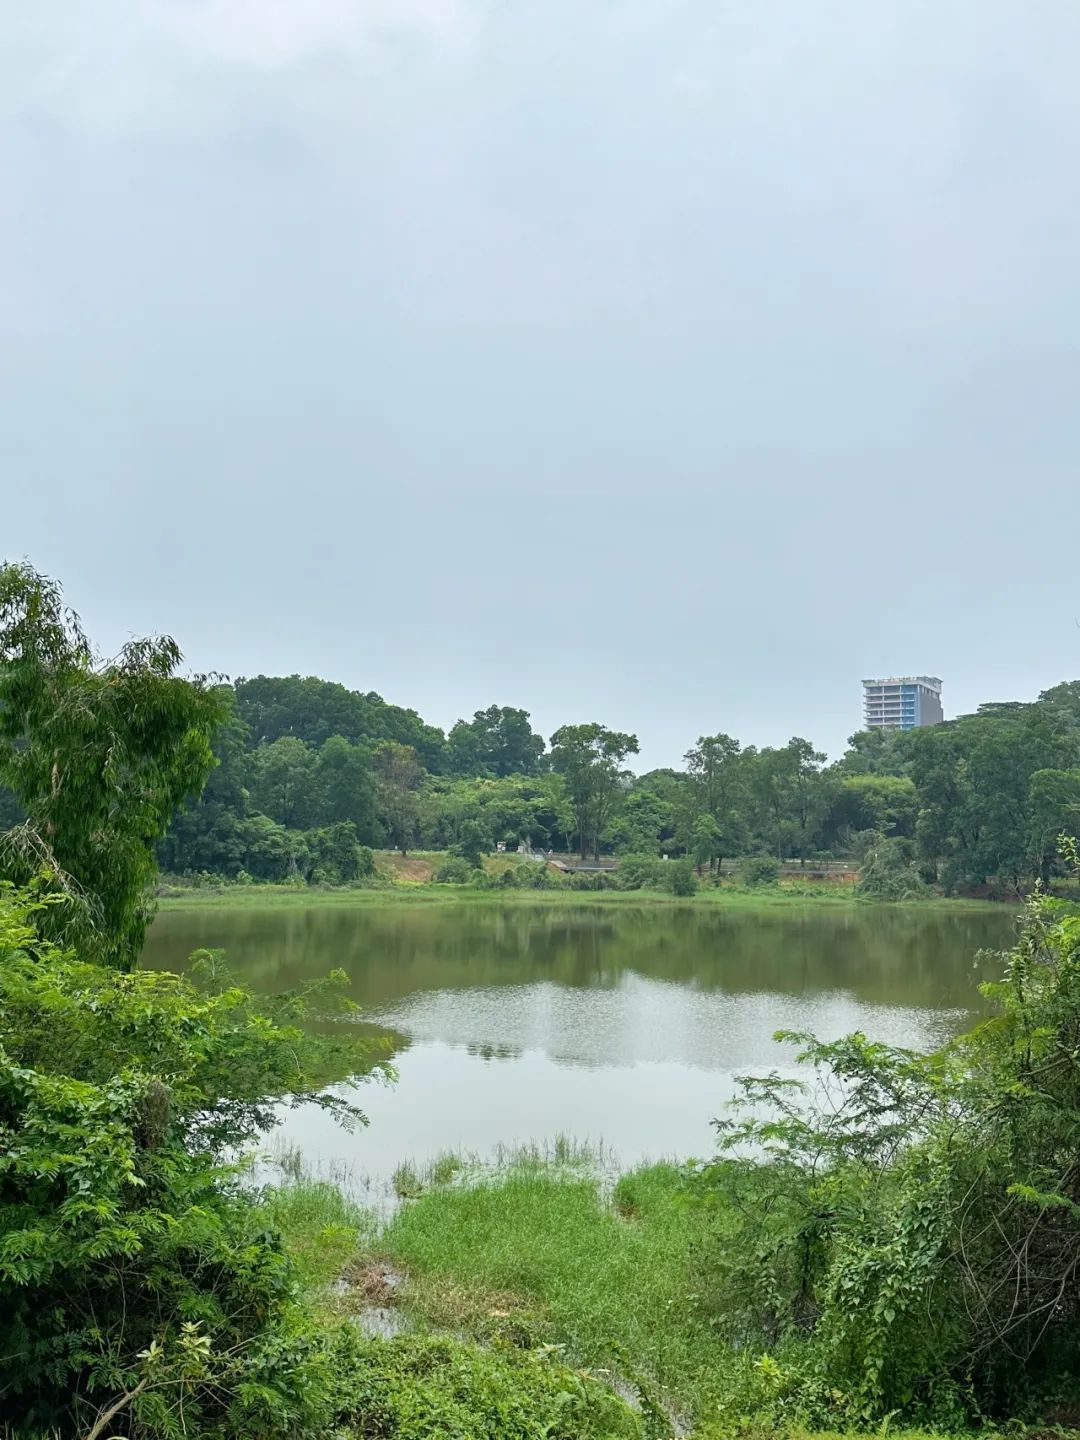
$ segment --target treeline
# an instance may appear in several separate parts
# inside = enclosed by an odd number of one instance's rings
[[[589,854],[689,855],[701,869],[718,870],[723,858],[759,854],[804,861],[846,857],[882,868],[894,888],[934,882],[953,892],[995,882],[1018,887],[1053,878],[1061,831],[1075,831],[1080,810],[1080,682],[1062,683],[1030,703],[987,703],[973,715],[914,732],[860,732],[835,764],[799,736],[780,748],[747,746],[723,733],[701,737],[686,753],[686,767],[632,774],[626,763],[638,750],[637,738],[597,724],[563,726],[545,743],[522,708],[492,705],[443,733],[415,713],[331,682],[293,676],[241,680],[221,691],[229,713],[213,744],[218,763],[201,796],[178,814],[160,848],[161,865],[171,873],[349,883],[372,867],[366,848],[493,850],[498,843]]]

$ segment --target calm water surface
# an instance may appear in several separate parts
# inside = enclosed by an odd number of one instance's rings
[[[790,1051],[771,1038],[778,1028],[805,1029],[830,1039],[857,1028],[889,1044],[931,1047],[971,1022],[983,1004],[974,987],[998,968],[975,953],[1009,945],[1016,919],[1007,911],[870,908],[743,911],[641,907],[479,906],[166,911],[154,922],[144,960],[151,965],[181,970],[196,947],[223,948],[234,971],[255,988],[278,990],[338,968],[345,970],[366,1022],[393,1036],[396,1087],[366,1086],[360,1096],[371,1127],[349,1136],[312,1108],[289,1113],[281,1133],[316,1165],[347,1164],[362,1176],[385,1177],[404,1159],[424,1160],[450,1147],[488,1154],[501,1142],[541,1141],[561,1132],[610,1145],[620,1161],[711,1153],[710,1121],[732,1094],[735,1074],[774,1069],[793,1074]]]

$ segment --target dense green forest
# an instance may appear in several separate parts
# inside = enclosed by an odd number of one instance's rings
[[[850,858],[904,868],[952,892],[996,881],[1013,888],[1052,878],[1059,834],[1075,829],[1080,806],[1080,681],[1058,684],[1031,703],[986,703],[974,714],[918,731],[856,733],[843,757],[833,764],[807,740],[797,737],[781,748],[746,745],[723,733],[701,737],[687,750],[685,767],[632,774],[626,763],[638,750],[637,738],[597,724],[563,726],[545,744],[523,709],[493,705],[443,732],[413,712],[321,679],[292,677],[243,679],[218,691],[226,716],[212,744],[218,762],[201,797],[178,813],[158,851],[165,871],[271,881],[295,877],[344,884],[359,877],[366,860],[358,847],[493,849],[497,845],[624,855],[690,855],[698,866],[716,868],[725,857],[766,854],[785,859]]]

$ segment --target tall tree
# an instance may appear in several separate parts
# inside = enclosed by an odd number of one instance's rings
[[[204,872],[234,877],[244,866],[245,847],[243,824],[249,809],[246,784],[249,765],[248,744],[250,737],[248,728],[236,712],[235,698],[232,686],[222,685],[217,690],[225,715],[214,735],[212,743],[215,765],[199,797],[180,810],[174,817],[163,840],[159,842],[158,853],[163,869],[177,873]]]
[[[413,747],[390,741],[379,746],[374,753],[373,766],[379,808],[394,844],[404,856],[412,844],[418,816],[418,792],[424,778],[424,769]]]
[[[295,736],[315,748],[337,734],[354,743],[374,744],[388,739],[414,747],[428,770],[438,773],[444,768],[446,741],[441,729],[425,724],[417,712],[389,704],[379,694],[351,691],[339,683],[295,675],[283,677],[260,676],[236,681],[235,687],[240,714],[250,728],[256,743],[271,742],[284,736]]]
[[[449,766],[452,772],[461,775],[489,775],[500,778],[511,775],[531,775],[536,774],[545,749],[543,737],[532,730],[528,712],[522,709],[493,705],[484,710],[475,711],[472,721],[459,720],[451,730],[448,739]]]
[[[1080,834],[1080,770],[1037,770],[1031,776],[1028,797],[1028,842],[1031,867],[1045,887],[1049,885],[1053,869],[1059,859],[1060,837],[1064,835],[1077,839]]]
[[[88,923],[82,950],[125,968],[135,964],[153,907],[146,887],[156,871],[155,845],[184,799],[200,790],[214,762],[210,738],[226,712],[219,692],[206,678],[183,679],[177,673],[183,657],[170,637],[131,640],[114,660],[102,661],[95,655],[74,612],[65,607],[60,586],[25,563],[0,566],[0,782],[9,788],[27,815],[26,823],[7,833],[0,855],[0,872],[19,882],[46,866],[58,884],[81,894]]]
[[[719,863],[725,855],[737,853],[742,846],[746,830],[746,770],[739,741],[724,733],[699,737],[697,744],[686,752],[687,769],[691,784],[692,803],[689,829],[693,839],[691,847],[697,858],[708,843],[713,847],[707,859]],[[697,824],[703,817],[711,821],[709,825]]]
[[[787,850],[804,860],[814,834],[824,815],[828,797],[822,782],[821,769],[827,757],[814,749],[810,741],[794,736],[785,747],[764,748],[753,757],[751,779],[762,816],[763,825],[775,854],[781,859]]]
[[[252,799],[257,809],[288,828],[306,828],[321,819],[321,790],[316,753],[303,741],[296,736],[283,736],[259,748],[253,756]]]
[[[638,753],[639,745],[636,735],[611,730],[600,723],[561,726],[551,737],[551,759],[554,769],[563,776],[574,811],[581,859],[586,860],[591,842],[594,855],[598,860],[601,838],[629,779],[624,763],[629,755]]]
[[[369,844],[381,839],[376,810],[375,790],[370,758],[361,746],[351,744],[343,736],[331,736],[320,749],[317,764],[317,777],[320,785],[323,816],[326,823],[353,822],[360,843]]]

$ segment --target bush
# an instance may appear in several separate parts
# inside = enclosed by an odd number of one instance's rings
[[[867,899],[894,901],[916,898],[929,892],[914,863],[912,843],[907,839],[878,836],[876,842],[866,848],[856,887],[856,893]]]
[[[492,849],[491,835],[474,820],[466,819],[460,823],[457,843],[451,847],[451,853],[465,859],[472,868],[479,868],[482,864],[484,855]]]
[[[533,1440],[541,1435],[551,1440],[642,1440],[642,1423],[626,1403],[594,1379],[555,1360],[549,1351],[494,1350],[445,1338],[403,1337],[387,1341],[355,1339],[338,1363],[345,1380],[342,1388],[352,1396],[346,1413],[363,1435],[396,1437],[400,1440],[427,1440],[434,1436],[467,1437],[471,1440]]]
[[[562,877],[545,863],[535,862],[529,866],[522,868],[521,879],[521,887],[541,890],[563,888],[565,883]]]
[[[356,851],[356,864],[357,878],[362,880],[374,877],[376,873],[375,851],[367,845],[359,845]]]
[[[659,887],[662,882],[662,876],[666,866],[656,855],[627,855],[621,859],[614,878],[617,888],[624,890]]]
[[[144,970],[126,974],[80,961],[39,939],[35,930],[43,903],[9,888],[0,890],[0,1386],[5,1421],[17,1431],[84,1433],[97,1412],[122,1397],[141,1437],[170,1440],[179,1433],[178,1405],[188,1433],[214,1437],[301,1433],[328,1421],[331,1389],[323,1339],[306,1329],[296,1307],[292,1270],[262,1210],[242,1190],[233,1156],[273,1124],[280,1104],[310,1100],[347,1119],[361,1117],[333,1082],[371,1067],[365,1049],[356,1040],[313,1037],[302,1027],[311,1014],[331,1015],[346,1005],[327,985],[264,1001],[232,983],[211,951],[196,957],[203,988],[180,976]],[[132,1428],[124,1413],[107,1433]]]
[[[434,883],[462,885],[469,884],[474,876],[474,869],[463,856],[452,854],[445,857],[434,874]]]
[[[742,861],[739,868],[739,874],[743,884],[751,887],[776,885],[779,877],[781,867],[776,859],[767,855],[754,855]]]
[[[668,887],[674,896],[684,898],[693,896],[698,891],[698,879],[692,861],[686,857],[668,863],[666,868]]]
[[[714,1203],[725,1224],[705,1285],[715,1326],[769,1381],[765,1403],[776,1418],[797,1416],[817,1427],[838,1421],[863,1428],[892,1414],[948,1430],[992,1416],[1037,1417],[1045,1399],[1075,1394],[1080,1305],[1072,1278],[1080,1264],[1080,1171],[1076,1163],[1076,1120],[1080,1101],[1080,910],[1038,899],[1000,983],[983,987],[999,1013],[940,1052],[922,1056],[854,1036],[829,1044],[805,1035],[788,1036],[816,1076],[804,1085],[774,1075],[743,1081],[743,1108],[721,1126],[723,1154],[700,1178],[702,1197]],[[767,1165],[740,1158],[748,1151],[767,1157]]]
[[[582,892],[595,892],[604,891],[616,888],[615,876],[604,871],[570,871],[566,877],[567,887],[572,890]]]

